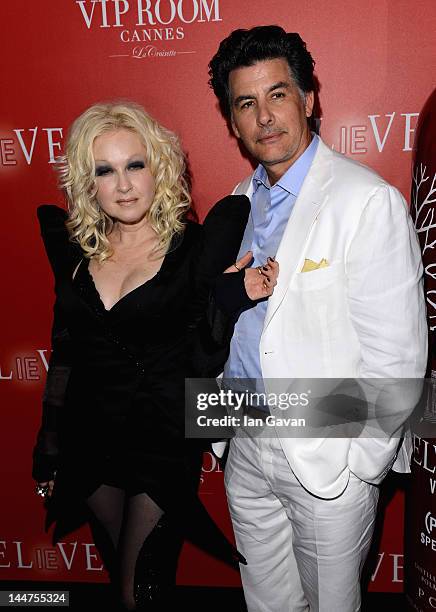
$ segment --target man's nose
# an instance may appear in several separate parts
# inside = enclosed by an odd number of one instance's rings
[[[274,116],[267,102],[258,103],[257,112],[257,122],[259,126],[264,127],[273,124],[274,120]]]

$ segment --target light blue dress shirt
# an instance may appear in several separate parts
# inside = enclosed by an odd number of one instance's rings
[[[311,165],[318,146],[319,138],[315,134],[310,144],[304,152],[279,180],[271,187],[264,167],[259,164],[253,176],[253,194],[251,202],[251,210],[243,238],[238,259],[250,249],[253,253],[252,267],[266,264],[268,256],[275,256],[302,185]],[[259,392],[263,389],[259,347],[266,314],[268,299],[259,302],[253,307],[241,313],[236,324],[230,347],[230,353],[224,369],[224,379],[258,379],[247,386]],[[240,386],[233,380],[230,386],[228,380],[226,384],[235,389]],[[243,383],[241,389],[248,387]]]

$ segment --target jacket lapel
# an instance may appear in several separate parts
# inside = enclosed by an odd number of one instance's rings
[[[289,287],[292,277],[296,273],[304,251],[304,247],[309,237],[311,229],[317,219],[319,213],[328,200],[329,194],[329,186],[332,180],[332,162],[333,152],[320,140],[314,159],[302,186],[300,193],[296,201],[278,249],[276,258],[280,266],[278,281],[273,294],[269,299],[263,332],[267,329],[268,325],[283,301]]]

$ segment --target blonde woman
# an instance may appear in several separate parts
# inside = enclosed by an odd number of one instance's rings
[[[103,528],[100,549],[126,609],[153,605],[164,608],[163,591],[174,582],[178,554],[185,534],[233,565],[242,560],[207,515],[196,494],[202,455],[201,448],[188,447],[184,439],[184,378],[196,374],[190,358],[193,336],[203,317],[209,282],[234,262],[248,215],[248,202],[242,195],[227,198],[216,205],[203,227],[185,219],[191,200],[185,177],[185,162],[178,140],[137,105],[128,102],[93,105],[73,123],[64,156],[59,165],[60,183],[67,197],[68,213],[55,206],[42,206],[38,211],[44,243],[54,272],[56,297],[52,341],[53,350],[43,402],[43,420],[34,452],[34,473],[38,493],[49,498],[47,524],[56,520],[55,540],[85,519],[85,507]],[[261,293],[268,295],[275,280],[265,268]]]

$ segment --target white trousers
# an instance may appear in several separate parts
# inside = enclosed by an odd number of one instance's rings
[[[315,497],[302,487],[291,470],[277,438],[235,437],[231,442],[225,473],[226,490],[238,549],[246,557],[248,566],[240,566],[245,598],[249,612],[356,612],[360,610],[360,580],[362,568],[371,543],[378,498],[378,488],[360,480],[352,474],[346,490],[336,499],[328,500]]]

